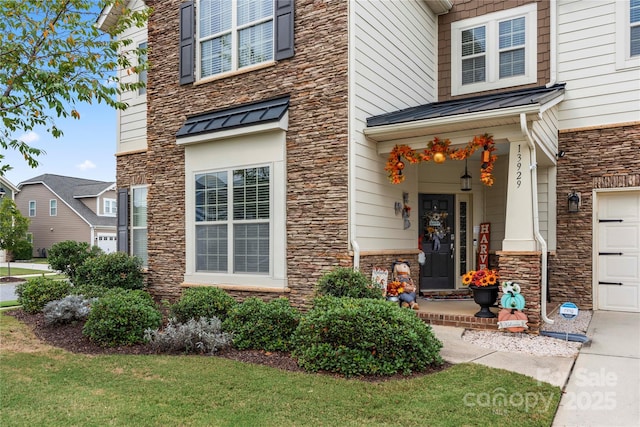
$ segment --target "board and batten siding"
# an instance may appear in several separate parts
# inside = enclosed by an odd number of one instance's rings
[[[559,125],[561,130],[610,125],[620,123],[640,121],[640,67],[619,68],[616,63],[617,47],[616,43],[617,31],[624,26],[626,22],[617,22],[621,18],[616,12],[617,0],[579,1],[559,0],[558,5],[558,81],[566,83],[565,100],[560,104]],[[619,0],[622,5],[628,6],[628,1]]]
[[[356,207],[355,217],[356,237],[362,251],[393,249],[411,249],[417,247],[417,191],[415,175],[417,168],[407,168],[408,179],[402,185],[389,184],[385,170],[386,156],[378,154],[376,142],[367,139],[363,133],[367,117],[436,101],[437,18],[424,1],[373,1],[350,2],[351,26],[350,44],[353,48],[350,54],[350,149],[354,150],[355,168],[355,191],[350,194],[355,197]],[[402,217],[394,214],[394,202],[402,202],[402,192],[409,192],[409,205],[414,208],[411,228],[404,230]]]
[[[128,91],[122,93],[120,100],[128,104],[128,108],[124,110],[117,110],[117,142],[116,153],[119,154],[130,152],[143,150],[147,148],[146,136],[147,122],[147,106],[146,93],[139,94],[138,91]],[[139,28],[134,26],[126,31],[123,35],[124,38],[133,40],[133,44],[129,48],[136,48],[139,44],[147,41],[147,27]],[[119,77],[124,82],[131,83],[137,81],[139,75],[129,73],[125,70],[119,70]],[[132,10],[140,10],[145,7],[143,0],[136,0],[131,2],[130,6]]]

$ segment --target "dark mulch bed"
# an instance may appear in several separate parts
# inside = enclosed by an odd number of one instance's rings
[[[14,283],[23,282],[26,280],[23,278],[16,277],[10,276],[6,276],[4,277],[0,277],[0,283]]]
[[[39,339],[48,344],[75,353],[96,355],[113,354],[146,355],[157,354],[149,345],[144,344],[110,347],[103,347],[91,341],[82,334],[83,322],[77,322],[65,325],[45,325],[43,313],[31,314],[25,313],[22,309],[8,310],[6,314],[10,315],[28,325]],[[288,371],[305,372],[287,352],[268,352],[256,350],[247,350],[227,349],[214,354],[213,357],[221,357],[243,362],[264,365]],[[385,381],[390,379],[409,378],[421,376],[441,371],[452,365],[445,363],[440,366],[433,367],[426,371],[405,375],[400,374],[382,377],[378,376],[365,376],[357,378],[366,381]],[[331,373],[322,373],[337,377],[342,376]]]

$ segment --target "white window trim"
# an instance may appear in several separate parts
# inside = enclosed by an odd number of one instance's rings
[[[537,6],[535,2],[523,6],[479,16],[451,23],[451,92],[452,96],[529,84],[537,82]],[[525,75],[499,79],[498,30],[498,22],[525,16],[526,35],[525,54]],[[461,74],[462,68],[461,37],[462,31],[484,25],[486,29],[486,75],[487,81],[472,84],[462,85],[462,78]]]
[[[616,38],[616,70],[622,70],[632,68],[640,67],[640,56],[630,57],[630,31],[631,27],[630,22],[630,1],[626,0],[618,0],[615,2],[616,10],[615,24]]]
[[[185,152],[185,197],[186,271],[184,277],[184,285],[213,285],[233,289],[269,289],[281,291],[287,288],[286,267],[286,166],[284,152],[286,132],[280,131],[252,133],[252,125],[244,128],[246,135],[220,140],[213,142],[212,138],[217,132],[208,135],[208,139],[203,137],[200,144],[192,143],[187,146]],[[195,202],[195,175],[200,173],[256,167],[266,165],[270,166],[270,275],[235,273],[196,272],[195,233],[196,224],[194,212]],[[230,153],[223,160],[206,152],[206,148],[218,146],[222,151]]]
[[[194,41],[196,51],[195,66],[195,73],[196,81],[207,81],[237,74],[246,70],[251,70],[257,67],[260,68],[266,65],[271,65],[275,63],[275,43],[277,35],[275,34],[276,2],[274,1],[271,18],[262,18],[249,24],[237,25],[237,12],[238,0],[227,0],[232,2],[231,30],[209,35],[204,39],[208,40],[214,38],[219,35],[229,32],[231,33],[231,70],[203,77],[201,74],[201,48],[200,27],[200,0],[195,0],[196,18]],[[259,24],[271,20],[273,28],[272,33],[273,40],[272,41],[272,58],[268,60],[243,67],[238,67],[238,34],[241,29]]]
[[[37,202],[34,200],[30,200],[28,203],[28,216],[31,217],[36,217],[37,207]],[[33,216],[31,206],[33,203]]]
[[[147,259],[144,266],[145,268],[148,263],[148,191],[149,185],[137,185],[131,187],[130,195],[131,195],[129,215],[130,230],[129,237],[129,243],[130,247],[129,250],[132,255],[136,255],[134,252],[134,230],[147,230]],[[134,206],[134,193],[136,189],[141,189],[144,188],[147,190],[147,211],[146,226],[134,226],[134,220],[133,216]]]
[[[116,206],[117,200],[115,199],[110,198],[106,198],[104,199],[103,200],[103,214],[106,216],[116,216],[117,211],[112,213],[113,207],[115,204],[117,210],[117,204]],[[107,211],[107,205],[109,205],[109,211]]]
[[[49,202],[49,215],[52,216],[57,216],[57,200],[55,199],[50,199]],[[52,213],[53,208],[52,204],[55,203],[55,213],[56,214]]]
[[[136,92],[136,98],[144,98],[143,101],[146,101],[147,88],[146,84],[145,87],[143,88],[139,88]],[[147,62],[148,62],[148,42],[146,39],[141,41],[136,44],[137,48],[140,48],[142,44],[146,45],[147,53],[144,55]],[[146,72],[145,84],[147,83],[148,79],[148,70],[144,70],[145,74]],[[137,77],[138,82],[140,82],[140,77],[142,76],[138,72]]]

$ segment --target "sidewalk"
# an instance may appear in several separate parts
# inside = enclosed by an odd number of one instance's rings
[[[632,313],[601,311],[594,311],[587,335],[593,340],[591,346],[582,348],[563,394],[553,425],[554,427],[577,426],[583,427],[592,426],[640,426],[640,331],[640,313]]]
[[[11,268],[21,268],[37,270],[42,271],[48,271],[52,272],[48,264],[31,263],[18,261],[16,262],[11,262],[10,265]],[[0,263],[0,267],[4,267],[7,268],[10,264],[6,262]]]
[[[571,372],[575,359],[574,357],[535,356],[519,353],[505,352],[481,347],[462,341],[463,328],[436,325],[432,325],[433,332],[443,343],[441,354],[444,360],[451,363],[476,363],[495,368],[504,369],[526,375],[538,380],[552,384],[563,388]]]

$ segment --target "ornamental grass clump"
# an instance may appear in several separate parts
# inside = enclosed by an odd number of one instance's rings
[[[422,371],[433,365],[440,365],[442,360],[439,354],[442,344],[433,334],[431,327],[417,317],[413,311],[403,309],[392,303],[381,300],[324,297],[314,300],[314,306],[301,320],[292,338],[293,346],[292,355],[303,369],[313,372],[323,371],[337,373],[347,376],[408,374]]]
[[[222,331],[221,322],[218,318],[201,318],[197,320],[192,318],[185,323],[176,322],[175,319],[170,319],[164,330],[155,329],[147,329],[144,334],[144,338],[156,352],[160,353],[181,351],[187,353],[206,353],[211,354],[228,347],[232,345],[232,335]]]
[[[269,351],[288,351],[291,346],[291,337],[297,326],[300,318],[300,312],[289,304],[289,300],[285,298],[280,298],[267,302],[255,297],[250,297],[232,309],[223,324],[223,329],[233,333],[233,346],[239,349],[253,349]]]

